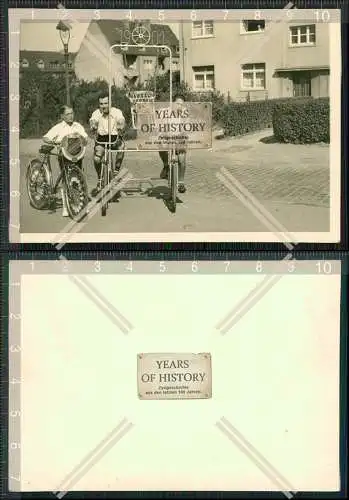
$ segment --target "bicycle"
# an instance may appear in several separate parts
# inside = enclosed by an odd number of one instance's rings
[[[42,157],[32,159],[27,166],[26,177],[26,186],[31,206],[38,210],[50,209],[55,203],[60,185],[62,188],[62,195],[64,196],[69,216],[74,220],[80,220],[82,213],[89,202],[87,183],[82,169],[76,164],[81,163],[87,149],[83,144],[83,139],[77,134],[71,134],[63,139],[61,144],[45,144],[40,147],[39,152]],[[57,156],[60,172],[56,180],[54,181],[51,163],[51,156]],[[55,147],[57,151],[53,152]]]
[[[115,144],[119,143],[123,148],[124,144],[123,137],[119,134],[115,141],[107,142],[100,142],[95,139],[95,143],[104,146],[104,151],[103,156],[101,160],[101,169],[100,174],[98,180],[98,189],[101,193],[101,197],[100,201],[101,205],[101,215],[106,217],[107,210],[111,199],[107,186],[109,186],[112,181],[114,177],[112,166],[112,161],[111,156],[112,152],[118,152],[121,148],[114,150],[112,148]]]

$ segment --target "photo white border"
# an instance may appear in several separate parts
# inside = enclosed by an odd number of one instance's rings
[[[9,238],[11,243],[51,243],[57,240],[57,233],[20,233],[20,163],[19,140],[19,74],[20,24],[21,20],[50,21],[59,21],[60,19],[77,18],[82,21],[105,19],[127,19],[130,14],[136,19],[144,19],[144,10],[133,11],[125,10],[101,10],[29,9],[8,9],[9,25],[9,90],[10,172],[10,205]],[[322,22],[328,17],[323,14],[329,12],[330,72],[330,200],[330,232],[293,232],[294,242],[311,243],[340,243],[341,199],[341,37],[340,10],[317,11],[304,9],[292,9],[292,20]],[[156,233],[152,232],[142,233],[59,233],[71,243],[102,243],[169,242],[215,242],[278,243],[284,241],[286,236],[281,232],[190,232]],[[155,10],[148,9],[146,17],[155,22],[175,22],[209,18],[223,22],[239,21],[242,15],[251,15],[255,10]],[[268,20],[289,21],[288,10],[268,10],[263,11]]]

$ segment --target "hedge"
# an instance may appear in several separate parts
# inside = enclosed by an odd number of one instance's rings
[[[321,142],[330,143],[330,107],[329,98],[311,99],[302,103],[295,101],[284,103],[280,103],[275,106],[273,114],[273,123],[274,137],[280,142],[298,144],[308,144]]]
[[[226,103],[223,95],[216,91],[201,93],[193,92],[187,85],[180,81],[178,74],[174,73],[173,84],[173,94],[181,92],[188,101],[212,102],[212,122],[221,126],[226,136],[237,136],[274,126],[274,136],[279,142],[329,142],[329,99],[295,98],[274,99],[259,101]],[[59,120],[59,108],[65,101],[65,85],[64,74],[57,77],[39,70],[23,72],[20,79],[20,138],[40,137]],[[108,91],[108,82],[101,80],[87,82],[71,77],[71,100],[75,113],[75,119],[87,127],[92,111],[98,106],[98,96],[101,91]],[[155,91],[156,101],[169,101],[169,80],[167,74],[150,81],[146,87]],[[131,114],[130,103],[126,96],[126,89],[112,88],[113,101],[124,113],[128,127],[131,127]]]
[[[229,136],[238,136],[272,127],[273,123],[273,116],[275,107],[284,103],[297,102],[301,105],[305,102],[305,98],[282,98],[280,99],[275,99],[261,100],[246,102],[232,102],[223,106],[220,112],[220,121],[223,127],[224,135]]]
[[[52,74],[44,73],[38,70],[23,72],[20,79],[20,138],[35,137],[41,137],[59,118],[59,107],[65,103],[65,82],[63,74],[55,78]],[[93,82],[87,82],[71,78],[71,102],[75,112],[75,119],[86,127],[92,112],[98,106],[98,96],[101,91],[108,91],[108,83],[100,79]],[[190,101],[208,101],[213,103],[213,121],[217,122],[221,116],[221,111],[224,104],[224,97],[217,91],[202,94],[193,92],[183,83],[179,81],[178,75],[174,74],[173,85],[173,94],[180,92]],[[148,82],[147,88],[155,91],[157,101],[169,101],[169,84],[168,75],[164,75]],[[123,111],[128,126],[131,127],[131,112],[130,103],[126,96],[126,90],[112,87],[113,103]]]
[[[66,94],[64,77],[60,77],[56,78],[49,74],[44,74],[38,70],[24,74],[20,79],[20,133],[21,137],[40,137],[59,120],[59,109],[61,105],[65,103]],[[99,79],[92,83],[76,80],[72,80],[71,85],[71,101],[75,114],[75,119],[81,123],[86,127],[89,119],[93,111],[98,105],[98,97],[100,92],[104,91],[108,92],[108,83]],[[130,103],[126,96],[125,91],[121,89],[112,88],[113,100],[122,110],[125,116],[127,124],[131,125],[131,116]]]

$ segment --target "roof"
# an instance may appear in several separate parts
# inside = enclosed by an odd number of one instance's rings
[[[20,60],[26,59],[30,66],[33,62],[35,64],[39,61],[43,61],[45,65],[57,63],[62,64],[64,63],[64,54],[60,52],[33,51],[21,50],[20,53]],[[77,54],[73,54],[69,53],[69,62],[73,62]]]
[[[97,23],[110,45],[121,43],[133,43],[130,34],[136,26],[136,22],[127,22],[119,20],[101,20],[99,21],[92,21],[93,23]],[[150,45],[166,45],[172,48],[179,47],[179,40],[169,26],[165,24],[149,24],[150,32]],[[148,49],[146,53],[149,53]]]
[[[56,28],[57,22],[21,22],[20,48],[21,58],[27,59],[30,64],[39,60],[43,60],[45,64],[57,61],[63,62],[63,46]],[[100,21],[78,22],[72,23],[71,36],[69,43],[69,49],[70,61],[74,60],[75,56],[79,51],[82,43],[91,24],[94,23],[98,25],[110,45],[121,43],[132,42],[130,34],[136,25],[134,22],[130,23],[120,20],[98,20]],[[178,55],[179,42],[177,37],[169,26],[165,24],[150,24],[150,45],[165,45],[171,47],[173,56]],[[147,55],[159,55],[158,49],[146,48],[143,51],[140,45],[138,49],[130,47],[127,52],[128,54]],[[42,50],[44,45],[45,50]]]
[[[55,72],[53,73],[62,72],[65,70],[65,62],[64,55],[59,52],[30,51],[20,51],[20,56],[21,70],[31,70],[38,67],[38,62],[41,61],[44,63],[44,68],[38,68],[47,72]],[[69,62],[71,65],[71,67],[69,63],[69,71],[74,71],[74,60],[77,54],[69,54]],[[27,67],[22,65],[22,64],[25,59],[28,63]]]

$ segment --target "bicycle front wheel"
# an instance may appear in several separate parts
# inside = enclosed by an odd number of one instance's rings
[[[84,208],[85,209],[88,203],[88,190],[85,177],[81,169],[75,165],[71,165],[66,167],[63,179],[63,194],[65,197],[68,213],[71,218],[78,221],[86,215]]]

